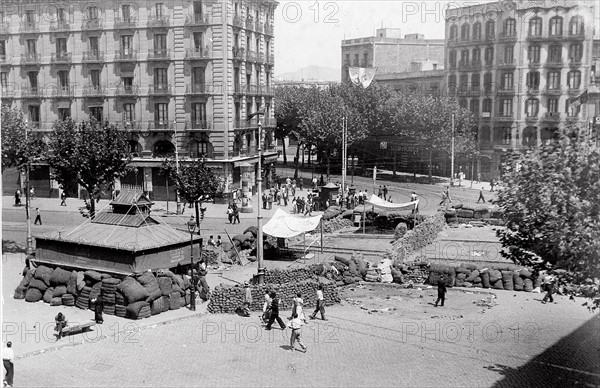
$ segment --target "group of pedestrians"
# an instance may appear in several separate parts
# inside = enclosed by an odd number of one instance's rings
[[[292,201],[292,213],[296,214],[300,214],[312,216],[312,212],[314,209],[314,195],[309,193],[306,199],[303,197],[294,198]]]
[[[226,211],[230,225],[231,224],[235,224],[237,220],[238,225],[240,223],[239,212],[240,214],[239,208],[236,202],[230,202]]]

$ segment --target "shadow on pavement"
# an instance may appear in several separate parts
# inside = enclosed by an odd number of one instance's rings
[[[579,387],[600,386],[600,316],[596,315],[576,330],[553,345],[521,367],[514,368],[498,364],[492,365],[484,368],[501,374],[503,378],[494,384],[494,388],[526,386],[563,387]],[[528,333],[524,331],[522,341],[535,340],[536,333]]]

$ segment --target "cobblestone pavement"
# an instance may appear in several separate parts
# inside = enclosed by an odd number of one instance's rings
[[[347,304],[327,308],[329,322],[311,321],[303,329],[303,339],[308,348],[307,353],[289,351],[289,330],[264,331],[255,312],[249,319],[231,315],[202,315],[166,324],[149,325],[96,340],[96,333],[89,333],[79,345],[16,360],[15,386],[221,386],[476,386],[580,386],[600,384],[600,319],[581,307],[581,300],[573,302],[559,296],[556,304],[542,305],[539,301],[542,295],[496,291],[498,306],[484,309],[472,303],[483,296],[453,289],[449,292],[446,308],[433,307],[434,290],[423,290],[423,298],[407,299],[405,307],[396,314],[376,313]],[[400,290],[384,290],[381,295],[395,295]]]

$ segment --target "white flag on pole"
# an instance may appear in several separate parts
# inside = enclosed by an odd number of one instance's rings
[[[350,67],[349,67],[349,76],[352,83],[356,85],[361,85],[365,88],[367,88],[373,80],[375,73],[375,68]]]

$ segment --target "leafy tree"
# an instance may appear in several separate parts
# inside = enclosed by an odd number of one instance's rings
[[[197,159],[180,165],[178,172],[173,160],[167,159],[163,163],[162,167],[173,181],[180,196],[188,203],[194,203],[196,212],[196,222],[199,227],[199,209],[204,201],[211,201],[222,191],[223,185],[222,179],[213,172],[210,168],[206,166],[203,159]]]
[[[99,195],[102,188],[113,184],[115,178],[124,176],[130,169],[128,165],[131,160],[127,134],[113,125],[99,123],[95,120],[82,122],[78,124],[71,119],[55,123],[50,138],[50,145],[51,152],[48,158],[48,163],[53,171],[53,177],[63,186],[75,181],[88,191],[89,197],[89,215],[92,219],[95,214],[95,199],[99,199]]]
[[[306,93],[306,89],[299,87],[292,87],[286,86],[275,89],[275,96],[277,103],[275,107],[275,117],[277,122],[277,126],[275,130],[275,138],[281,141],[284,148],[283,150],[284,164],[287,164],[287,156],[285,150],[285,144],[284,139],[291,136],[298,140],[301,121],[300,109],[304,105]],[[297,158],[296,160],[296,169],[297,167]],[[300,147],[299,143],[298,152]]]
[[[475,139],[476,130],[471,113],[467,110],[460,107],[456,99],[445,96],[436,97],[419,93],[402,94],[398,93],[394,102],[397,108],[396,118],[398,134],[407,135],[418,140],[428,153],[429,157],[429,176],[431,180],[433,153],[437,151],[444,151],[450,153],[452,133],[452,116],[454,115],[455,128],[454,132],[455,144],[455,153],[460,154],[469,154],[477,151],[477,145]]]
[[[497,204],[504,210],[507,221],[506,229],[498,230],[497,234],[503,246],[502,255],[516,263],[531,266],[538,270],[550,268],[566,270],[560,277],[562,281],[580,285],[591,285],[600,278],[600,155],[599,150],[582,131],[568,131],[559,135],[559,139],[525,153],[511,152],[504,167],[503,184],[498,194]],[[597,285],[594,293],[596,308],[600,305]]]
[[[1,110],[1,123],[0,127],[1,131],[2,155],[2,172],[7,168],[15,167],[24,172],[26,167],[32,162],[40,159],[46,146],[39,137],[32,133],[27,134],[27,126],[22,111],[10,108],[6,106],[2,105]]]

